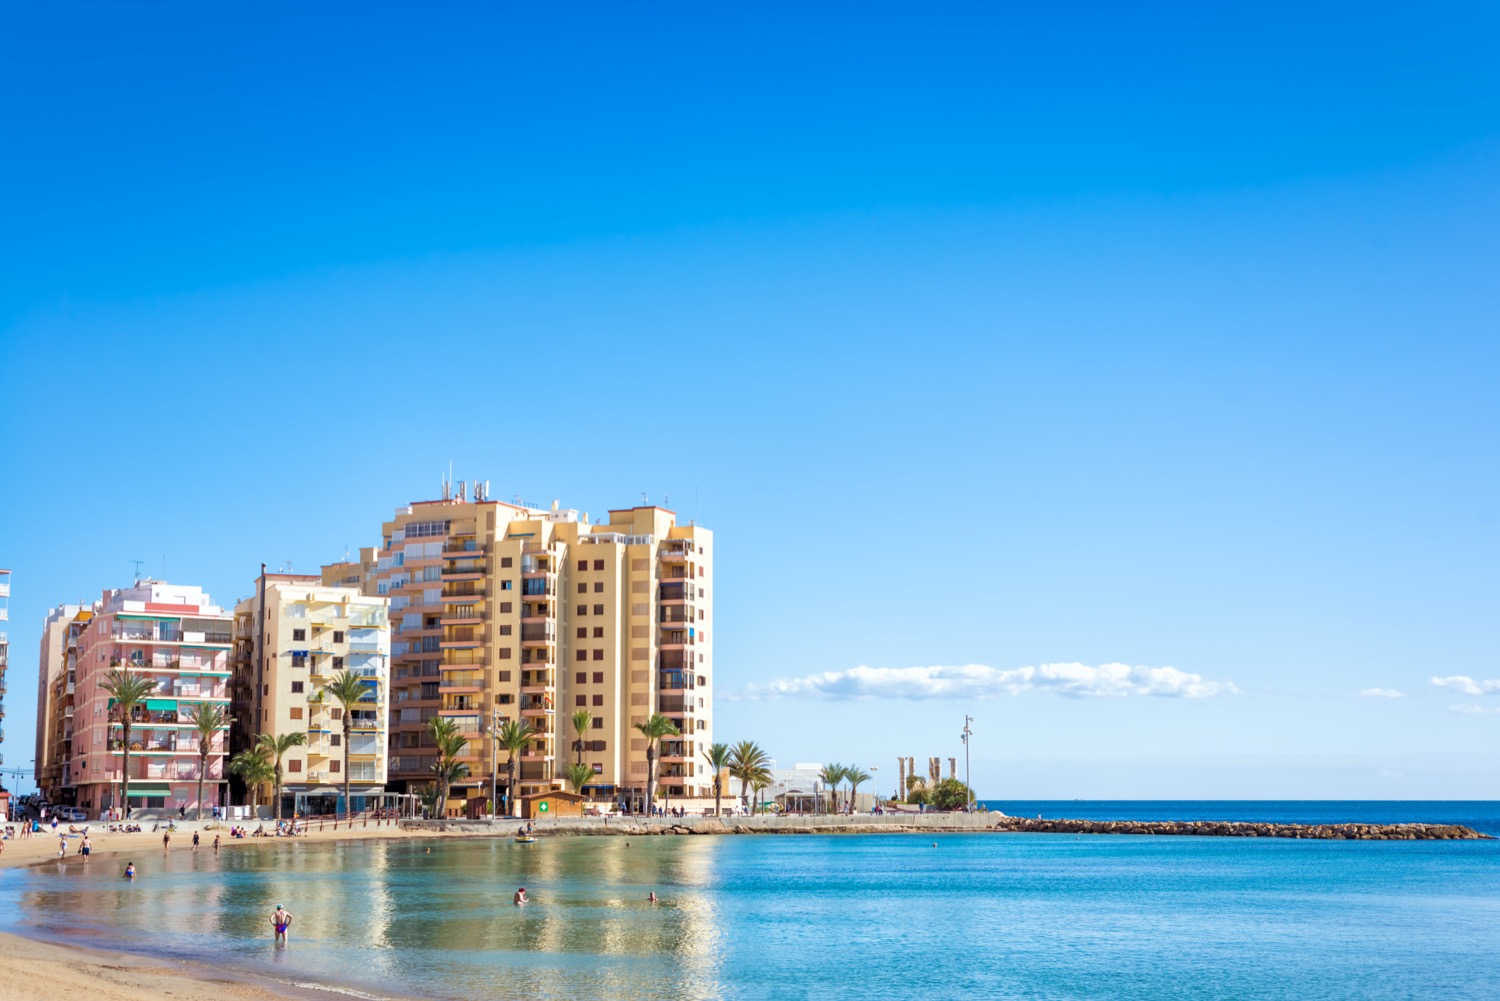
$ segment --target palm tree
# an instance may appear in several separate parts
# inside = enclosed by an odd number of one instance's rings
[[[837,812],[837,789],[845,778],[848,770],[840,764],[828,764],[823,767],[819,774],[820,779],[824,785],[831,793],[831,797],[828,812],[833,813]]]
[[[654,796],[656,745],[660,738],[680,734],[678,726],[669,718],[659,713],[655,713],[644,722],[634,726],[646,739],[647,773],[646,812],[649,817],[652,813]]]
[[[264,748],[259,745],[251,749],[239,752],[229,763],[229,771],[238,776],[244,781],[251,796],[252,812],[258,812],[258,793],[261,786],[275,780],[275,772]]]
[[[430,783],[417,790],[418,798],[430,817],[437,813],[437,807],[439,791],[436,783]]]
[[[519,805],[514,794],[515,784],[515,758],[525,747],[532,735],[532,730],[528,720],[505,721],[496,733],[496,740],[508,751],[507,772],[507,802],[513,816],[519,816]]]
[[[352,816],[352,802],[350,792],[350,781],[349,758],[354,706],[372,691],[361,676],[346,670],[336,675],[320,689],[318,696],[331,696],[342,705],[343,780],[345,812],[347,816]]]
[[[769,774],[767,768],[770,758],[756,742],[745,740],[736,744],[731,752],[730,772],[732,777],[739,779],[742,783],[741,798],[746,800],[748,805],[747,791],[756,781]]]
[[[573,787],[576,793],[583,795],[584,786],[595,776],[592,767],[580,762],[569,767],[566,771],[567,780]]]
[[[730,766],[731,758],[731,751],[727,744],[721,743],[714,743],[705,752],[706,761],[713,771],[713,784],[715,799],[715,816],[722,816],[720,805],[723,781],[723,772]]]
[[[115,700],[123,732],[122,747],[123,754],[122,769],[122,798],[125,810],[129,809],[129,781],[130,739],[133,722],[131,713],[139,706],[157,689],[159,682],[154,679],[114,669],[99,686]]]
[[[439,784],[441,809],[443,816],[447,815],[450,787],[452,782],[460,780],[468,774],[468,765],[462,765],[462,773],[455,766],[461,764],[454,761],[462,752],[468,741],[459,733],[457,724],[453,719],[445,717],[433,717],[429,722],[429,727],[438,751],[438,758],[432,767]]]
[[[213,738],[220,730],[229,726],[231,721],[223,706],[215,703],[201,702],[195,705],[187,720],[197,732],[199,743],[200,766],[198,779],[197,806],[195,819],[201,821],[201,812],[204,781]]]
[[[592,713],[587,709],[578,709],[572,715],[571,719],[576,735],[574,745],[578,755],[577,762],[581,765],[584,748],[583,735],[590,726],[593,719]]]
[[[262,748],[274,763],[274,773],[276,817],[279,822],[282,818],[282,788],[283,780],[282,757],[294,747],[305,746],[307,741],[305,732],[293,732],[273,736],[267,733],[262,733],[257,736],[257,747]]]
[[[858,785],[865,781],[871,780],[872,775],[855,766],[845,769],[843,778],[850,783],[849,808],[852,813]]]

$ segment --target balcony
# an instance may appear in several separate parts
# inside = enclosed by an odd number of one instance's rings
[[[555,574],[542,572],[523,577],[521,593],[523,598],[555,597],[557,593],[557,579]]]
[[[689,646],[694,644],[695,640],[691,630],[678,630],[663,631],[659,645],[662,651],[684,650]]]
[[[445,567],[440,575],[443,582],[453,582],[476,581],[482,579],[486,571],[481,567]]]
[[[659,688],[662,693],[694,689],[696,678],[693,673],[681,671],[664,671],[659,674]]]
[[[538,624],[523,624],[521,632],[521,642],[523,647],[536,647],[552,645],[556,643],[556,630],[554,625],[550,622]]]
[[[679,602],[693,600],[696,596],[696,586],[690,582],[664,582],[659,585],[659,600],[664,603],[671,602]]]

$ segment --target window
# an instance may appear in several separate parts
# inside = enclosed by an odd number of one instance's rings
[[[499,635],[504,636],[512,635],[512,626],[508,624],[503,624],[499,626]]]
[[[291,656],[292,667],[307,667],[308,654],[305,652],[293,652]]]
[[[500,581],[500,590],[513,590],[513,581],[508,579]]]
[[[604,630],[603,627],[594,627],[593,634],[594,638],[602,638],[604,634]]]
[[[595,775],[601,775],[603,772],[603,765],[599,763],[593,763],[592,768]]]
[[[601,616],[605,614],[604,608],[604,604],[597,604],[593,606],[593,614],[597,616]]]
[[[700,577],[705,576],[706,572],[706,568],[699,566],[698,571],[698,576]]]
[[[335,707],[331,709],[331,718],[334,720],[342,720],[343,714],[343,709],[340,707]]]
[[[593,682],[597,684],[602,684],[604,680],[603,672],[593,672]]]
[[[588,605],[580,604],[575,606],[575,615],[580,616],[588,616]]]
[[[697,615],[698,619],[701,620],[705,618],[705,614],[703,609],[699,609]]]
[[[587,672],[576,672],[575,679],[575,684],[585,684],[587,680]]]
[[[331,746],[336,747],[341,745],[341,734],[331,734],[330,737]]]
[[[498,679],[501,682],[509,682],[511,677],[510,671],[506,670],[501,670]]]
[[[579,559],[577,566],[578,571],[586,571],[588,568],[588,561],[585,559]]]
[[[291,684],[291,692],[295,694],[304,692],[304,687],[305,683],[301,681],[293,681]]]
[[[586,638],[588,633],[587,627],[579,626],[581,627],[577,627],[577,638]]]
[[[341,766],[341,761],[337,759],[330,760],[330,772],[335,773],[340,772]]]
[[[513,565],[513,557],[506,556],[501,558],[500,563],[501,568],[511,568]]]
[[[594,583],[593,591],[596,593],[602,593],[605,589],[604,583],[602,581]]]
[[[333,668],[335,671],[339,671],[343,669],[345,665],[345,658],[342,656],[335,656],[333,659]]]
[[[293,641],[301,642],[306,640],[306,629],[293,629]]]
[[[580,694],[575,697],[575,705],[579,707],[583,707],[587,705],[587,696]]]
[[[605,569],[605,561],[602,559],[595,559],[593,565],[593,569],[597,571],[601,571]]]
[[[291,773],[300,773],[302,770],[302,761],[297,759],[293,759],[288,762],[288,771]]]
[[[604,649],[595,649],[593,652],[593,660],[600,661],[604,659]]]
[[[595,740],[590,742],[592,746],[591,746],[590,750],[595,751],[602,752],[607,749],[605,740]]]
[[[603,706],[603,695],[597,694],[592,696],[592,705],[598,707]],[[602,721],[595,721],[600,722],[602,726]]]
[[[503,647],[499,651],[499,659],[511,659],[512,653],[511,648]]]
[[[581,594],[587,593],[587,582],[579,582],[577,585],[577,592]]]
[[[303,708],[299,706],[290,707],[290,718],[293,720],[299,720],[303,718]]]
[[[512,602],[500,602],[499,612],[503,613],[510,613],[512,610]]]
[[[335,630],[333,633],[333,642],[337,644],[344,642],[344,631]]]
[[[592,728],[597,729],[603,729],[604,721],[602,717],[594,717],[592,721]],[[596,701],[594,705],[600,705],[602,701]]]
[[[575,652],[575,660],[580,661],[586,660],[587,656],[587,651],[580,648]]]

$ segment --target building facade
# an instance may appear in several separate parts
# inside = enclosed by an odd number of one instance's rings
[[[282,760],[284,811],[322,815],[346,812],[341,802],[344,781],[348,777],[353,811],[376,805],[385,788],[388,771],[387,736],[390,635],[387,598],[363,594],[361,587],[325,586],[319,576],[262,573],[253,596],[238,602],[234,610],[233,699],[235,722],[231,751],[251,748],[258,734],[304,733],[307,743],[288,752]],[[343,705],[324,693],[324,687],[344,670],[362,678],[365,693],[352,712],[349,745],[344,747]]]
[[[232,618],[199,588],[142,579],[129,588],[105,592],[87,624],[79,631],[76,644],[75,695],[69,772],[76,785],[75,803],[92,812],[125,806],[121,801],[124,757],[119,711],[102,685],[115,670],[156,680],[156,690],[132,715],[129,805],[137,809],[172,810],[196,808],[200,759],[197,733],[187,718],[196,704],[207,702],[229,707],[228,687]],[[223,785],[227,727],[212,739],[204,780],[204,808],[225,803]]]
[[[73,781],[71,760],[77,667],[78,639],[94,612],[73,603],[53,608],[46,614],[40,648],[34,777],[41,792],[51,803],[72,805],[76,787]]]
[[[672,718],[683,732],[659,747],[658,795],[675,804],[699,804],[712,797],[712,777],[702,759],[712,728],[712,534],[702,527],[677,525],[674,513],[654,505],[616,510],[599,526],[575,512],[460,497],[402,506],[387,524],[372,568],[368,558],[324,567],[324,580],[345,582],[358,576],[368,592],[389,597],[392,626],[390,778],[403,791],[416,791],[432,781],[436,752],[428,726],[436,715],[451,719],[467,739],[468,776],[453,786],[446,814],[487,814],[492,780],[505,781],[509,756],[491,737],[498,723],[524,719],[533,734],[516,760],[517,797],[564,789],[567,766],[581,760],[593,774],[583,793],[608,805],[641,803],[647,783],[645,740],[633,727],[658,711]],[[592,716],[583,735],[573,732],[571,718],[580,709]]]

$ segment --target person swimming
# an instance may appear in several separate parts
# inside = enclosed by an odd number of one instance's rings
[[[270,918],[270,922],[275,930],[275,941],[285,941],[292,917],[279,903]]]
[[[515,893],[513,899],[513,905],[520,906],[529,903],[525,887],[520,887]]]
[[[658,897],[652,890],[648,895],[648,902],[654,903],[658,903]]]

